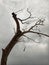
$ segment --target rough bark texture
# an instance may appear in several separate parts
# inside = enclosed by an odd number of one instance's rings
[[[14,19],[17,25],[17,32],[9,43],[4,50],[3,48],[2,51],[2,56],[1,61],[1,65],[7,65],[7,60],[10,53],[15,44],[19,41],[18,40],[22,35],[22,31],[21,33],[20,28],[19,21],[17,19],[15,14],[13,12],[12,14]]]

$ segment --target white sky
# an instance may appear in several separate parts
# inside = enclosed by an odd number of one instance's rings
[[[10,39],[11,41],[12,36],[14,35],[13,28],[14,26],[15,28],[15,23],[13,23],[14,21],[11,15],[12,12],[14,11],[15,12],[19,10],[20,9],[24,8],[23,12],[20,13],[22,14],[19,13],[18,17],[22,18],[21,17],[23,18],[27,16],[26,14],[26,10],[28,7],[31,12],[32,12],[33,16],[40,17],[46,17],[45,26],[41,28],[42,32],[48,33],[49,35],[49,29],[48,31],[49,27],[49,6],[48,8],[49,4],[49,0],[0,0],[0,57],[1,59],[1,52],[2,50],[1,49],[4,48],[8,43]],[[26,64],[24,63],[29,64],[31,64],[29,63],[34,64],[40,64],[38,65],[43,64],[41,65],[45,64],[48,65],[49,64],[48,60],[49,58],[49,54],[48,50],[49,48],[48,44],[49,42],[49,38],[45,37],[43,37],[41,43],[37,43],[33,42],[32,41],[28,43],[29,42],[25,41],[26,42],[24,45],[23,41],[21,44],[19,43],[15,46],[11,52],[11,54],[9,56],[8,62],[10,65],[13,64]],[[27,51],[23,52],[23,49],[26,44],[26,50]],[[37,38],[36,40],[38,41]],[[30,44],[31,42],[31,46]],[[21,26],[22,28],[22,25]]]

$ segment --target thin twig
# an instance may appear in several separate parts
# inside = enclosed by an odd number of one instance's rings
[[[27,12],[29,13],[29,17],[26,18],[22,20],[23,19],[17,18],[17,19],[21,21],[21,23],[23,24],[27,23],[28,24],[27,22],[22,22],[22,21],[25,21],[31,18],[31,19],[35,17],[31,17],[32,14],[31,13],[28,9],[27,7]]]
[[[24,30],[23,35],[27,33],[32,33],[37,34],[40,35],[38,34],[49,37],[49,35],[42,33],[34,31],[25,31]]]
[[[41,20],[41,19],[37,21],[34,25],[29,28],[29,31],[35,27],[41,25],[43,25],[44,20]]]
[[[40,43],[31,38],[25,35],[22,36],[27,37],[25,38],[29,39],[37,43]]]

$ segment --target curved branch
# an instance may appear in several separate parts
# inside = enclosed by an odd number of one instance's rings
[[[24,24],[28,22],[22,22],[22,21],[25,21],[31,18],[35,18],[30,16],[33,15],[31,13],[28,9],[27,7],[27,12],[29,13],[29,17],[26,17],[28,18],[21,20],[23,19],[17,18],[17,19],[21,21],[21,23]]]
[[[49,35],[42,33],[34,31],[28,31],[30,30],[23,32],[23,35],[27,33],[31,33],[38,34],[39,36],[39,34],[44,36],[49,37]]]

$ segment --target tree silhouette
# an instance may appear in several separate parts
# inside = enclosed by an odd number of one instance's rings
[[[28,22],[24,22],[22,21],[26,21],[26,20],[34,18],[34,16],[33,18],[31,13],[27,8],[27,13],[28,11],[29,15],[26,19],[21,20],[23,19],[17,18],[17,13],[16,15],[13,11],[12,15],[13,19],[14,19],[17,26],[16,29],[17,27],[17,32],[16,30],[15,34],[11,40],[5,48],[6,49],[2,49],[2,56],[1,61],[1,65],[7,65],[7,60],[10,53],[12,49],[15,45],[15,43],[16,45],[20,37],[24,36],[25,37],[31,40],[34,40],[29,37],[25,35],[28,33],[31,33],[39,35],[41,38],[42,35],[45,36],[49,37],[49,35],[43,33],[42,34],[38,28],[38,26],[43,26],[44,24],[45,19],[38,19],[38,21],[36,21],[34,25],[32,25],[28,30],[24,30],[23,33],[20,28],[20,24],[19,21],[23,24],[30,24]],[[37,29],[35,29],[39,31],[34,31],[35,26]],[[22,51],[25,51],[25,47],[24,50]],[[34,41],[36,42],[35,39]]]

